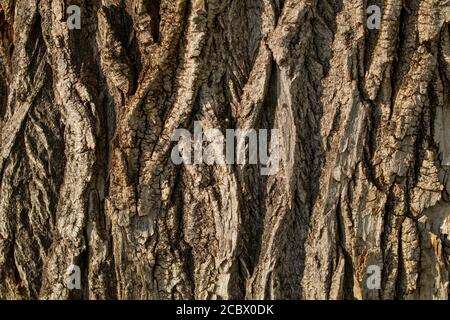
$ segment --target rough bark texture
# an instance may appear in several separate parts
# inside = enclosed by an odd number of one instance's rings
[[[0,299],[414,299],[449,299],[450,251],[450,1],[444,0],[16,0],[0,0]],[[281,129],[280,170],[274,176],[262,177],[257,166],[174,165],[170,159],[172,130],[179,128],[191,128],[195,120],[210,128],[277,128]],[[68,290],[63,282],[69,265],[82,267],[82,290]],[[381,30],[368,30],[366,9],[373,3],[382,8]],[[368,265],[382,266],[381,290],[368,290],[366,283]],[[68,30],[66,9],[70,5],[81,6],[82,29]]]

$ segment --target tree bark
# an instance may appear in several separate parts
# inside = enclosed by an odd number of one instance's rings
[[[444,0],[0,0],[0,299],[449,299],[450,262],[450,3]],[[262,176],[257,165],[176,165],[171,161],[172,133],[177,128],[192,129],[195,120],[207,128],[280,129],[280,170],[273,176]],[[81,267],[81,290],[69,290],[64,282],[70,265]],[[381,30],[367,29],[367,6],[378,5],[382,11]],[[66,22],[68,5],[81,7],[81,29],[70,30]],[[381,267],[381,287],[377,290],[367,288],[368,266]]]

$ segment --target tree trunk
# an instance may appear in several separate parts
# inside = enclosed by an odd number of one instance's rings
[[[450,3],[444,0],[0,0],[0,299],[449,299],[450,251]],[[280,129],[280,164],[278,173],[263,177],[257,165],[175,165],[171,159],[173,131],[179,128],[192,129],[195,120],[205,128]],[[382,10],[381,30],[368,28],[366,9],[377,4]],[[81,289],[70,290],[65,282],[69,266],[81,267]],[[67,22],[69,5],[81,7],[81,29],[69,29]],[[376,289],[368,286],[373,266],[380,268],[381,284]]]

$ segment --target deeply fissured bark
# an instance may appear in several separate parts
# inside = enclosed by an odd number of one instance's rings
[[[109,0],[0,0],[0,299],[448,299],[450,264],[450,181],[450,7],[446,0]],[[257,165],[174,165],[170,158],[173,131],[178,128],[192,128],[194,121],[201,121],[204,128],[281,129],[280,170],[273,176],[262,176]],[[64,283],[69,265],[81,266],[82,290],[69,290]],[[381,30],[368,30],[366,8],[375,3],[382,11]],[[81,6],[81,30],[68,30],[66,23],[68,5]],[[380,290],[367,288],[367,268],[374,264],[382,269]]]

